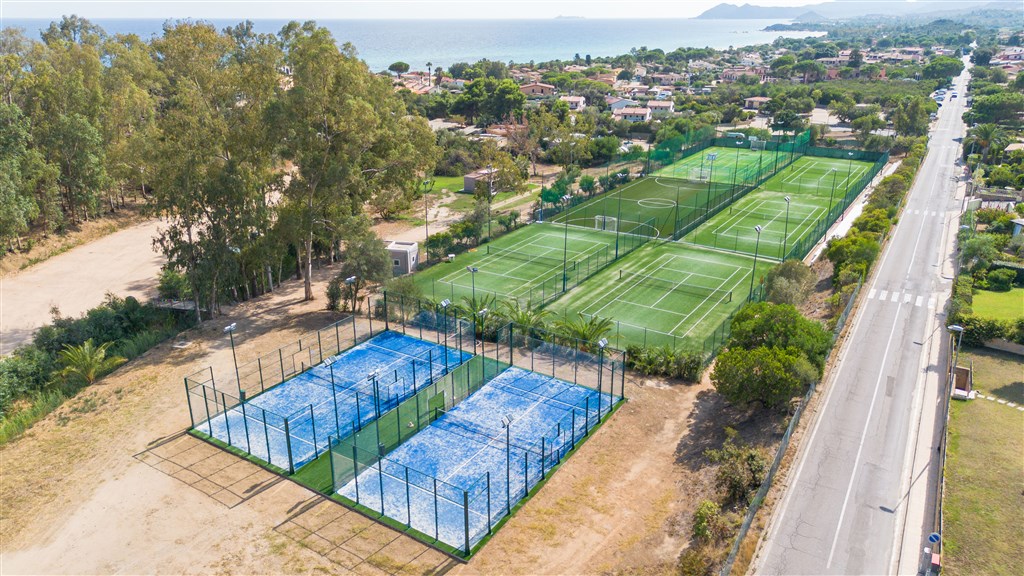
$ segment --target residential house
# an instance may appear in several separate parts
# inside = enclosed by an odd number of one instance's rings
[[[674,73],[658,73],[651,76],[653,81],[661,85],[673,85],[677,83],[684,83],[688,81],[689,76],[684,74]]]
[[[674,102],[671,100],[652,100],[646,103],[647,108],[651,110],[651,116],[664,116],[674,114]]]
[[[624,120],[630,122],[646,122],[651,120],[651,109],[647,108],[631,107],[626,107],[613,111],[613,117],[617,120]]]
[[[723,70],[720,74],[721,81],[730,83],[735,81],[744,76],[752,76],[763,82],[766,77],[765,71],[761,68],[745,67],[731,67]]]
[[[586,107],[586,99],[582,96],[568,96],[564,95],[559,98],[562,101],[567,103],[570,111],[583,111]]]
[[[494,176],[493,175],[498,171],[492,168],[481,168],[464,176],[464,186],[463,191],[467,193],[473,193],[477,184],[481,183],[486,186]]]
[[[619,94],[623,96],[635,97],[639,95],[645,95],[649,87],[645,84],[634,82],[624,84],[620,84],[618,88]]]
[[[520,86],[521,91],[528,96],[550,96],[554,94],[555,90],[555,86],[548,84],[536,82],[531,83]]]
[[[752,110],[758,110],[765,104],[771,101],[771,98],[767,97],[756,96],[754,97],[749,97],[744,99],[744,108]]]
[[[638,101],[612,96],[606,96],[605,100],[609,107],[613,111],[629,107],[638,107],[639,105]]]

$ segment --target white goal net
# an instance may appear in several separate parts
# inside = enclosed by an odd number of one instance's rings
[[[601,215],[596,215],[594,225],[596,230],[617,231],[617,219],[613,217]]]
[[[705,182],[709,180],[711,172],[711,168],[701,168],[697,167],[690,170],[690,179],[692,180]]]

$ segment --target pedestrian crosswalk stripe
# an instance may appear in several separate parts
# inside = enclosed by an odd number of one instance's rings
[[[924,296],[918,296],[916,299],[915,305],[916,307],[920,307],[922,305],[923,297]]]
[[[899,293],[895,291],[891,293],[891,301],[893,302],[897,302],[898,300]]]

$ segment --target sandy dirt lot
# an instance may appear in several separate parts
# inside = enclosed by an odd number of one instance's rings
[[[165,342],[74,398],[19,439],[0,448],[0,560],[4,574],[45,573],[307,573],[408,574],[441,573],[486,574],[671,573],[678,554],[688,544],[690,517],[699,499],[710,495],[710,471],[703,466],[702,450],[722,440],[722,404],[707,386],[670,386],[654,381],[627,381],[627,403],[571,457],[550,482],[466,565],[256,466],[182,433],[189,423],[182,378],[212,363],[218,371],[230,367],[231,351],[219,328],[237,321],[236,344],[242,362],[337,318],[322,309],[323,299],[303,304],[301,283],[292,281],[274,293],[227,310],[227,315],[183,335],[190,343],[182,349]],[[333,270],[317,270],[317,295]]]
[[[165,261],[164,257],[152,248],[152,240],[159,226],[159,221],[151,220],[130,227],[77,247],[20,272],[0,279],[0,356],[9,353],[16,347],[29,341],[35,330],[51,320],[50,309],[56,305],[64,316],[76,316],[101,303],[109,291],[121,296],[134,296],[141,299],[154,296],[160,268]]]

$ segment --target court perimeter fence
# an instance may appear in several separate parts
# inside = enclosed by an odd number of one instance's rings
[[[395,376],[394,382],[385,375],[355,382],[348,374],[336,374],[332,368],[322,379],[322,386],[330,388],[334,409],[311,404],[298,406],[290,414],[279,414],[248,403],[254,398],[328,361],[333,357],[396,327],[386,320],[375,322],[374,314],[369,314],[366,322],[357,322],[357,315],[350,315],[326,327],[306,334],[294,341],[254,360],[237,366],[232,375],[216,377],[212,366],[185,377],[185,385],[192,432],[216,442],[225,442],[213,436],[213,424],[225,426],[228,446],[290,474],[327,450],[329,438],[350,435],[360,424],[374,419],[395,404],[449,371],[448,356],[436,357],[429,351],[408,359],[412,366],[411,382]],[[470,353],[477,345],[472,321],[458,317],[454,311],[435,306],[432,310],[425,308],[401,326],[403,334],[411,330],[418,338]],[[356,405],[357,422],[338,420],[339,405]]]
[[[559,261],[559,269],[531,284],[526,293],[520,296],[512,296],[473,286],[472,293],[492,298],[497,302],[505,300],[514,300],[525,306],[541,307],[551,302],[596,274],[609,265],[631,253],[651,240],[651,236],[631,233],[615,232],[615,245],[610,244],[601,249],[582,258],[572,260],[564,259],[564,268]],[[435,279],[431,283],[430,292],[431,298],[435,300],[446,298],[456,302],[457,293],[465,294],[471,287]],[[511,257],[529,260],[529,256],[525,253],[506,250],[494,244],[488,243],[484,249],[490,254],[495,251],[497,256]],[[553,226],[556,224],[543,224]]]
[[[810,138],[810,132],[806,131],[787,141],[776,140],[760,141],[761,148],[757,165],[738,166],[738,153],[731,166],[728,157],[722,157],[716,169],[714,160],[708,160],[709,171],[706,178],[693,178],[682,175],[656,174],[661,170],[714,147],[736,150],[751,150],[752,140],[722,137],[707,138],[690,145],[689,139],[682,137],[661,142],[644,153],[628,152],[611,159],[604,167],[605,175],[599,178],[602,192],[596,194],[572,195],[557,203],[542,207],[535,212],[534,219],[538,221],[551,220],[559,222],[559,214],[572,210],[569,224],[585,227],[598,227],[598,222],[610,218],[615,219],[617,227],[622,227],[634,234],[677,240],[734,202],[759,186],[803,155]],[[622,187],[643,176],[656,178],[660,182],[677,183],[676,209],[667,212],[663,219],[641,222],[637,219],[631,220],[628,207],[624,218],[621,199]],[[680,188],[685,186],[689,192],[697,191],[690,201],[680,202]],[[599,201],[615,192],[619,194],[620,202],[612,203]],[[702,159],[700,173],[704,172]]]
[[[801,418],[818,386],[818,382],[813,382],[797,406],[784,433],[774,458],[759,488],[752,499],[742,523],[720,572],[720,576],[729,576],[732,572],[735,561],[741,545],[747,536],[751,525],[769,490],[788,448],[793,432],[799,424]],[[842,332],[851,313],[864,282],[863,276],[849,298],[843,311],[837,319],[832,338],[833,347],[825,363],[826,367],[835,351],[835,344]]]
[[[625,352],[589,342],[562,339],[544,330],[506,323],[489,332],[488,337],[480,340],[477,361],[462,365],[348,437],[330,439],[330,455],[333,486],[336,493],[355,479],[355,500],[335,496],[353,507],[419,539],[455,555],[467,559],[502,522],[539,486],[579,443],[612,414],[624,399]],[[470,396],[512,365],[598,391],[596,403],[589,396],[568,411],[565,417],[524,445],[484,435],[488,444],[504,447],[508,457],[505,477],[493,479],[488,471],[468,486],[456,486],[425,472],[387,458],[390,453],[426,426]],[[391,304],[388,308],[397,317],[415,315],[415,309],[428,303],[406,299],[396,311]],[[414,528],[413,510],[419,515],[424,510],[433,529]],[[452,525],[458,527],[460,546],[445,545],[443,533],[450,542]],[[376,472],[376,482],[360,482],[357,477],[364,471]],[[492,506],[492,493],[500,489],[504,506]],[[400,487],[402,503],[394,504],[395,485]],[[389,495],[393,508],[389,517]],[[516,424],[508,423],[506,433]],[[385,477],[390,488],[385,490]]]
[[[835,201],[826,215],[817,221],[813,229],[800,240],[796,242],[786,253],[785,259],[804,259],[825,235],[830,227],[840,218],[854,201],[872,182],[879,173],[883,170],[889,159],[889,152],[853,151],[840,149],[809,147],[804,154],[811,157],[830,158],[854,161],[873,161],[872,167],[851,186],[843,196]]]

